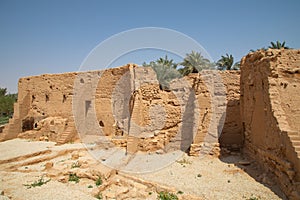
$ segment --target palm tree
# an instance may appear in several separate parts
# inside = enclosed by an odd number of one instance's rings
[[[159,63],[155,63],[151,65],[152,69],[156,72],[157,78],[158,82],[159,80],[160,88],[163,90],[169,90],[170,86],[169,83],[174,79],[180,77],[180,75],[177,70],[171,67]]]
[[[160,85],[160,88],[163,90],[169,90],[169,84],[173,79],[181,77],[180,76],[180,75],[176,69],[177,67],[177,63],[174,63],[172,59],[170,61],[166,55],[165,58],[159,58],[158,60],[154,61],[152,61],[148,64],[144,62],[143,65],[145,67],[151,67],[155,72]]]
[[[173,59],[169,60],[166,54],[165,58],[159,58],[156,62],[163,65],[174,68],[175,69],[176,69],[178,64],[173,62]]]
[[[201,53],[193,51],[189,54],[186,54],[186,56],[184,59],[184,61],[179,64],[185,67],[178,70],[184,77],[190,73],[196,73],[204,69],[211,69],[213,65],[210,61],[202,56]]]
[[[250,52],[260,51],[264,51],[268,50],[264,47],[261,48],[256,50],[250,49]]]
[[[230,54],[231,55],[227,54],[225,56],[221,56],[221,59],[218,60],[216,64],[217,65],[217,69],[220,70],[239,70],[240,68],[240,62],[238,62],[234,63],[234,57]]]
[[[282,43],[278,41],[276,43],[272,42],[271,41],[271,46],[269,46],[269,48],[274,49],[283,49],[281,48],[285,49],[289,49],[289,47],[285,46],[285,41]]]
[[[221,55],[223,56],[220,57],[222,58],[217,61],[217,65],[219,70],[225,70],[223,69],[230,70],[232,68],[234,61],[234,59],[232,55],[230,54],[231,55],[226,54],[226,56]]]
[[[240,62],[241,61],[237,62],[233,65],[232,69],[235,70],[240,70]]]

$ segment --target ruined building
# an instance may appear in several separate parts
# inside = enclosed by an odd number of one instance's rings
[[[185,77],[172,80],[169,84],[169,89],[162,90],[154,72],[151,68],[141,67],[131,64],[121,67],[98,71],[45,75],[22,78],[19,81],[18,101],[15,105],[13,117],[0,135],[0,140],[6,140],[18,137],[36,140],[48,140],[63,144],[69,142],[81,141],[87,143],[96,142],[100,145],[116,146],[126,149],[128,153],[141,152],[154,152],[161,153],[176,150],[184,151],[196,157],[202,153],[219,154],[222,148],[243,152],[258,162],[272,175],[283,190],[291,199],[300,199],[300,97],[298,93],[300,85],[300,50],[281,50],[261,51],[251,53],[243,58],[241,64],[241,71],[203,71],[198,74],[191,74]]]

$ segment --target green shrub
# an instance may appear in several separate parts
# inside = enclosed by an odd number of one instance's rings
[[[25,184],[23,185],[27,187],[27,189],[31,189],[30,188],[39,186],[39,187],[49,182],[51,179],[45,180],[44,179],[43,175],[41,178],[36,181],[32,182],[34,183],[29,184]]]
[[[9,117],[7,116],[0,116],[0,125],[3,125],[9,122]]]
[[[255,196],[250,195],[252,196],[246,200],[259,200],[259,198]]]
[[[69,180],[67,181],[72,182],[70,181],[77,183],[79,182],[80,178],[75,174],[71,173],[70,175],[69,173]]]
[[[181,191],[178,191],[177,194],[183,194],[185,192]]]
[[[99,176],[97,180],[95,181],[95,185],[98,186],[102,185],[102,180],[100,176]]]
[[[181,160],[175,161],[185,167],[185,165],[190,164],[192,164],[192,162],[186,158],[184,158]]]
[[[175,194],[167,192],[162,191],[162,192],[159,193],[157,197],[158,200],[178,200],[178,198]]]

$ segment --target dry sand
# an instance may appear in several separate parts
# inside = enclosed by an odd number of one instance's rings
[[[104,166],[97,161],[90,155],[82,144],[66,144],[61,146],[57,146],[52,142],[35,142],[18,139],[14,139],[0,143],[0,190],[1,192],[0,199],[28,200],[77,199],[96,199],[95,195],[101,194],[104,199],[157,199],[157,193],[160,191],[167,191],[177,193],[180,191],[184,194],[176,194],[181,199],[205,199],[209,200],[214,199],[256,199],[284,199],[273,192],[281,193],[272,183],[265,180],[264,184],[258,182],[253,178],[260,175],[261,171],[255,171],[255,165],[252,163],[244,162],[248,166],[238,165],[235,164],[245,160],[240,156],[229,156],[221,160],[211,156],[206,156],[202,158],[189,157],[185,155],[176,162],[167,167],[155,172],[143,174],[130,174],[114,170]],[[51,179],[49,182],[41,186],[33,187],[28,189],[24,184],[30,184],[42,177],[46,180]],[[78,183],[68,181],[70,173],[75,174],[81,179]],[[94,181],[98,179],[100,175],[103,182],[101,186],[96,186]],[[252,178],[246,171],[252,171]]]

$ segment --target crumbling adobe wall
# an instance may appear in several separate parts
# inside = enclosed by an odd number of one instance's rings
[[[229,150],[238,151],[243,147],[244,141],[241,118],[240,113],[240,71],[222,71],[221,76],[224,84],[226,88],[226,95],[227,101],[226,114],[223,129],[219,139],[220,144],[221,148],[225,148]]]
[[[112,93],[117,83],[128,71],[133,66],[129,64],[121,67],[108,69],[100,71],[88,72],[84,72],[80,74],[76,79],[74,85],[73,108],[73,112],[75,120],[76,127],[82,141],[87,143],[95,141],[99,139],[100,137],[111,136],[115,130],[114,125],[115,121],[114,118],[114,114],[112,110],[113,106],[112,101]],[[130,86],[126,85],[125,86],[130,88]]]
[[[189,151],[190,155],[197,155],[208,144],[216,145],[218,151],[218,137],[222,135],[221,144],[227,147],[234,145],[239,147],[242,140],[240,129],[238,103],[239,94],[236,88],[238,84],[239,72],[214,72],[204,71],[199,74],[193,74],[170,82],[171,90],[161,90],[155,73],[151,68],[141,67],[131,64],[120,67],[98,71],[45,75],[21,78],[19,82],[19,100],[15,105],[14,117],[1,135],[4,140],[17,137],[53,141],[61,144],[79,139],[85,143],[94,142],[100,138],[104,138],[106,142],[135,151],[168,151],[175,150]],[[218,125],[225,121],[224,127]],[[227,102],[229,103],[226,111]]]
[[[169,151],[173,149],[185,151],[189,151],[190,155],[199,155],[199,151],[203,150],[204,143],[218,146],[218,137],[221,133],[233,138],[223,142],[226,147],[241,147],[243,138],[242,140],[241,124],[239,120],[239,83],[239,72],[220,72],[213,73],[205,72],[198,74],[191,74],[186,77],[174,80],[170,82],[170,90],[161,90],[154,71],[150,68],[145,67],[131,66],[128,71],[121,73],[122,77],[118,80],[111,81],[109,85],[103,80],[109,80],[103,77],[109,76],[109,70],[103,73],[95,93],[99,94],[95,101],[95,106],[97,118],[105,135],[109,137],[115,145],[128,148],[134,151],[144,151],[148,152],[161,151]],[[226,115],[222,116],[226,111],[226,99],[230,100],[230,105]],[[218,127],[221,122],[220,118],[226,118],[224,127]],[[213,107],[223,107],[224,113]],[[224,89],[223,93],[216,89],[217,87]],[[234,130],[232,135],[229,134],[230,130]],[[234,116],[231,120],[227,116]],[[226,91],[230,94],[226,97]],[[221,101],[222,95],[224,102]],[[207,137],[211,134],[213,137]],[[215,81],[218,77],[219,81]]]
[[[220,151],[220,147],[227,150],[239,150],[243,145],[243,136],[240,118],[240,101],[239,103],[240,96],[239,87],[240,71],[222,71],[204,72],[206,71],[200,73],[200,75],[194,74],[189,75],[188,77],[191,81],[196,94],[196,98],[200,107],[200,115],[197,134],[190,149],[190,155],[198,156],[200,151],[205,154],[209,153],[210,154],[219,155]]]
[[[274,175],[276,181],[287,195],[292,199],[300,199],[300,187],[299,183],[300,179],[300,136],[299,131],[300,109],[300,97],[299,93],[300,81],[300,50],[270,50],[265,51],[260,51],[249,54],[242,59],[241,66],[241,111],[242,121],[244,129],[245,141],[244,151],[263,166],[269,173]]]
[[[105,136],[111,140],[113,144],[117,146],[126,147],[128,151],[140,151],[153,152],[164,149],[166,151],[168,143],[172,143],[172,145],[179,144],[179,149],[182,139],[180,138],[175,138],[180,129],[182,107],[184,103],[179,101],[175,91],[169,91],[161,90],[154,71],[150,68],[146,67],[139,67],[135,65],[130,65],[128,69],[122,73],[119,72],[121,76],[119,79],[113,80],[108,85],[105,81],[110,74],[111,69],[104,72],[101,77],[96,90],[95,107],[97,119]]]
[[[30,134],[21,134],[21,137],[28,137],[32,139],[42,139],[55,141],[57,134],[62,134],[68,125],[68,122],[72,123],[72,107],[71,107],[73,91],[73,84],[76,73],[67,73],[63,74],[50,74],[21,78],[18,84],[18,101],[15,105],[13,118],[4,130],[2,137],[4,139],[8,139],[17,137],[21,133],[28,131],[36,131],[42,129],[40,132],[33,132]],[[52,119],[45,120],[50,117]]]

